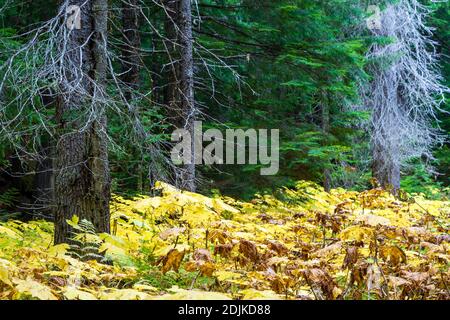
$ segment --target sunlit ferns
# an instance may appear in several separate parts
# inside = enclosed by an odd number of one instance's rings
[[[100,244],[99,239],[94,226],[90,221],[83,219],[75,226],[72,232],[71,242],[70,247],[70,253],[82,261],[96,260],[102,262],[107,262],[107,259],[103,255],[99,254],[99,250]]]

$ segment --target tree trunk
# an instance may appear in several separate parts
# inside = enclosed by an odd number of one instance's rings
[[[129,0],[122,3],[122,34],[124,44],[122,48],[122,80],[126,87],[124,91],[125,98],[135,109],[131,110],[133,116],[137,116],[140,112],[140,105],[133,105],[132,102],[136,96],[136,91],[139,87],[139,78],[143,63],[140,53],[141,47],[141,40],[139,30],[140,23],[139,10],[139,0]],[[142,162],[140,162],[137,167],[137,189],[141,194],[143,191],[143,169]],[[142,150],[138,148],[138,151],[141,156]]]
[[[323,100],[321,105],[322,117],[322,131],[326,139],[327,141],[328,139],[328,135],[330,131],[330,111],[327,99],[325,94],[323,94]],[[331,175],[329,167],[325,167],[323,171],[323,185],[324,189],[326,192],[330,192],[331,188]]]
[[[39,157],[40,159],[37,164],[36,173],[34,178],[33,197],[35,210],[40,214],[44,213],[44,216],[51,215],[53,210],[51,209],[54,201],[54,178],[53,171],[54,167],[53,160],[54,158],[55,142],[52,136],[45,134],[41,136],[41,143],[39,147]],[[49,110],[55,109],[56,100],[53,95],[52,90],[42,90],[40,95],[43,106]]]
[[[192,22],[191,0],[180,0],[180,40],[181,48],[180,73],[181,108],[183,112],[184,128],[191,133],[191,163],[184,165],[182,179],[182,188],[191,191],[195,191],[196,187],[195,180],[196,171],[195,164],[195,151],[194,126],[194,122],[196,118],[196,112],[194,96],[194,72],[193,49]]]
[[[368,72],[372,79],[370,86],[363,90],[365,105],[372,115],[371,135],[373,155],[373,177],[377,179],[382,186],[395,194],[400,189],[400,170],[402,165],[413,159],[428,158],[432,157],[433,147],[442,142],[442,135],[434,126],[440,105],[445,101],[443,94],[447,89],[440,81],[441,77],[438,66],[438,55],[433,38],[429,36],[430,28],[425,24],[432,11],[430,7],[425,5],[420,0],[401,0],[388,4],[381,14],[380,28],[372,30],[375,36],[393,39],[387,43],[373,43],[367,53],[366,57],[368,61],[373,61],[368,66]]]
[[[195,107],[194,90],[194,72],[193,49],[192,21],[191,0],[167,0],[165,3],[167,14],[165,26],[166,34],[169,41],[166,41],[166,48],[169,52],[171,69],[169,75],[168,83],[166,87],[165,100],[171,114],[174,127],[187,130],[191,133],[191,162],[180,167],[177,173],[176,184],[180,189],[191,191],[196,191],[195,176],[196,178],[195,157],[194,124],[197,114]]]
[[[122,80],[128,88],[125,91],[125,97],[129,102],[133,96],[133,91],[137,90],[139,86],[139,73],[142,64],[140,54],[141,41],[139,31],[139,13],[138,0],[128,0],[127,2],[123,2],[122,7],[122,33],[124,44],[122,50]]]
[[[375,145],[373,148],[373,154],[372,175],[384,189],[391,191],[394,194],[396,194],[400,188],[401,175],[400,174],[400,166],[393,161],[386,160],[385,154],[389,151],[386,151],[383,145]]]
[[[59,140],[56,147],[56,153],[55,200],[56,204],[55,215],[55,244],[69,242],[73,235],[71,229],[66,221],[76,215],[81,219],[85,219],[91,222],[95,227],[97,232],[110,233],[110,213],[109,209],[110,189],[110,182],[106,133],[107,127],[107,122],[104,103],[102,98],[107,66],[106,61],[105,49],[107,26],[107,0],[88,0],[70,1],[69,5],[78,5],[81,9],[81,29],[75,29],[67,33],[64,67],[69,83],[60,83],[61,89],[61,95],[57,108],[57,119],[59,126]],[[71,91],[66,90],[75,83],[79,83],[77,90]],[[89,112],[89,117],[80,116]],[[77,70],[73,71],[73,66],[79,66]]]
[[[165,49],[168,54],[170,67],[167,77],[167,83],[164,92],[164,104],[169,108],[172,113],[170,116],[174,117],[170,121],[178,128],[182,124],[178,123],[181,117],[179,108],[180,100],[178,88],[179,83],[179,50],[177,46],[179,42],[178,37],[177,25],[179,20],[178,18],[179,14],[179,0],[167,0],[164,2],[166,13],[166,17],[164,27],[166,35],[166,39],[164,42]]]
[[[53,172],[53,157],[54,149],[52,144],[51,138],[45,135],[42,139],[43,141],[40,147],[39,153],[42,158],[42,160],[38,162],[35,175],[33,191],[34,205],[37,211],[42,212],[46,214],[51,214],[52,210],[50,210],[54,197]]]
[[[384,189],[388,190],[395,194],[400,188],[400,183],[401,179],[400,174],[400,164],[396,156],[398,154],[400,146],[398,144],[396,139],[386,137],[387,133],[381,129],[380,129],[379,135],[373,138],[372,145],[373,152],[372,175]],[[373,113],[374,123],[381,123],[380,117],[381,117],[379,109]],[[383,120],[386,122],[393,122],[388,120]],[[386,117],[391,117],[388,115],[383,115]]]

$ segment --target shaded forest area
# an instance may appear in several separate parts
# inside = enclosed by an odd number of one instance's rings
[[[448,299],[448,203],[450,195],[450,107],[447,100],[449,89],[449,2],[426,0],[257,0],[0,0],[0,237],[0,281],[6,288],[0,298],[28,298],[32,286],[45,285],[33,298],[102,298],[100,291],[84,282],[78,290],[67,293],[61,284],[52,287],[46,279],[18,279],[19,269],[34,259],[51,260],[42,243],[49,239],[61,275],[46,267],[49,278],[70,278],[77,267],[113,274],[122,272],[137,287],[129,288],[130,298],[168,295],[169,284],[152,281],[150,275],[189,290],[217,291],[218,297],[246,298],[370,299],[373,288],[376,298]],[[188,162],[176,163],[173,159],[176,131],[195,137],[199,123],[210,132],[248,132],[242,143],[232,141],[233,154],[226,165],[222,159],[211,164],[192,162],[206,144],[189,138]],[[252,152],[251,130],[279,130],[279,145],[273,140],[262,150],[279,156],[276,175],[261,175],[265,163],[239,160],[239,152]],[[23,261],[15,261],[9,252],[12,247],[26,249],[27,240],[36,241],[36,249]],[[260,277],[270,275],[268,283],[236,282],[233,266],[247,277],[253,271]],[[265,232],[251,228],[261,220],[274,229],[267,240],[258,238]],[[308,252],[325,249],[323,260]],[[97,267],[84,265],[85,261],[108,262]],[[337,260],[325,267],[329,253]],[[143,261],[152,262],[151,270],[142,267]],[[175,278],[165,278],[168,271],[178,273]],[[151,285],[138,287],[144,277]],[[206,242],[204,251],[198,251],[200,241]],[[249,270],[249,260],[259,270]],[[147,207],[136,209],[143,200]],[[197,212],[199,218],[185,218]],[[397,286],[409,288],[397,293]],[[80,265],[70,259],[77,255]],[[191,232],[198,234],[191,243]],[[210,239],[210,229],[217,233]],[[180,268],[187,278],[179,276]],[[208,278],[218,279],[213,285]]]

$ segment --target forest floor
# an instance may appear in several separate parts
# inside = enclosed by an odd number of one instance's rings
[[[195,193],[181,192],[167,184],[159,183],[160,196],[129,199],[115,196],[111,206],[111,234],[95,234],[90,224],[75,217],[70,222],[74,229],[74,245],[52,245],[53,224],[45,221],[24,222],[13,220],[0,224],[0,299],[316,299],[450,299],[449,249],[450,202],[432,201],[419,196],[397,199],[379,188],[359,193],[338,189],[327,193],[313,183],[301,181],[295,189],[282,189],[274,196],[257,196],[248,204],[226,197],[209,198]]]

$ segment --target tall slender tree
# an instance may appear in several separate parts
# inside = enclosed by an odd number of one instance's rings
[[[127,87],[124,94],[126,99],[129,100],[133,98],[133,91],[138,89],[139,83],[139,73],[142,65],[142,61],[140,54],[141,40],[139,30],[139,0],[130,0],[122,2],[122,34],[123,38],[122,57],[122,80]]]
[[[434,124],[439,106],[443,101],[443,93],[446,89],[441,84],[441,77],[437,63],[437,55],[434,49],[435,44],[432,38],[432,29],[426,25],[426,19],[431,10],[416,0],[402,0],[387,6],[382,14],[380,28],[373,30],[376,34],[385,37],[390,42],[375,43],[369,52],[368,57],[372,62],[371,72],[373,76],[373,80],[366,93],[366,105],[372,112],[372,139],[373,161],[373,175],[381,185],[396,192],[400,187],[401,168],[411,159],[420,158],[427,160],[432,159],[432,147],[443,140]]]
[[[329,103],[327,100],[326,94],[325,92],[322,96],[321,107],[321,123],[323,134],[324,134],[326,138],[330,133],[330,108]],[[331,189],[331,173],[329,168],[325,167],[323,171],[323,186],[325,190],[325,191],[329,192]]]
[[[140,83],[140,72],[143,66],[143,62],[141,54],[140,18],[140,2],[137,0],[122,1],[122,13],[121,17],[122,23],[122,27],[121,31],[123,43],[121,53],[122,70],[121,77],[124,87],[123,97],[131,110],[129,110],[135,117],[139,117],[140,110],[140,103],[134,103],[133,100],[137,100],[139,96],[138,91]],[[142,193],[144,190],[144,177],[142,148],[138,146],[132,146],[139,150],[140,155],[137,167],[137,190]]]
[[[60,94],[56,114],[58,129],[58,140],[56,148],[55,203],[55,243],[69,242],[71,237],[69,225],[65,221],[75,215],[82,219],[92,222],[98,232],[110,232],[110,214],[109,210],[110,184],[107,143],[106,137],[107,121],[105,110],[105,80],[107,64],[106,57],[107,17],[108,4],[106,0],[94,0],[90,1],[78,0],[76,1],[65,1],[62,5],[64,11],[74,19],[72,26],[65,18],[63,28],[68,29],[62,35],[59,48],[64,56],[59,67],[64,75],[59,83]],[[75,8],[72,13],[68,8]]]
[[[177,186],[184,190],[195,191],[196,185],[195,151],[194,130],[194,123],[198,113],[196,107],[194,93],[194,68],[193,45],[192,16],[191,0],[169,0],[165,1],[166,21],[165,27],[167,36],[166,46],[170,60],[171,69],[166,90],[166,103],[171,111],[173,111],[172,122],[176,127],[184,129],[191,133],[191,162],[182,166],[177,171],[177,176],[176,180]]]
[[[195,180],[196,176],[195,165],[196,144],[194,140],[194,121],[196,120],[197,112],[195,104],[194,91],[194,70],[193,47],[191,0],[180,0],[180,42],[181,46],[180,67],[180,84],[181,106],[184,123],[184,128],[188,130],[191,134],[191,162],[184,167],[182,187],[190,191],[195,191],[196,187]]]

